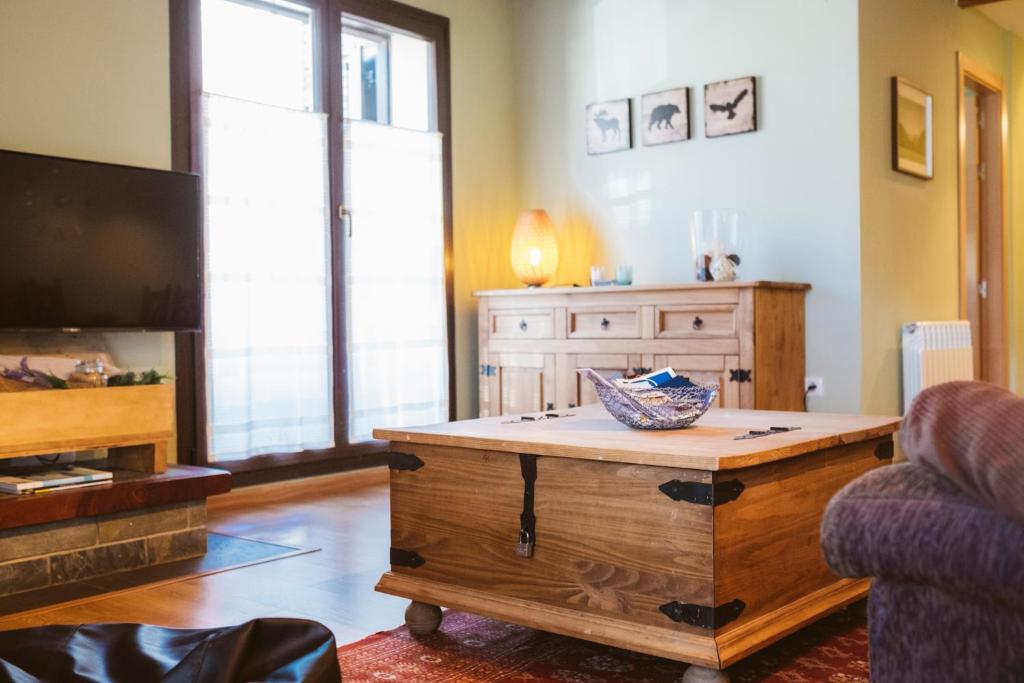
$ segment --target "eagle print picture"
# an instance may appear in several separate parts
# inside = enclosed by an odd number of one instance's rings
[[[757,131],[755,77],[749,77],[719,82],[705,85],[705,134],[708,138]]]
[[[588,105],[586,109],[587,153],[593,155],[630,149],[632,145],[632,111],[630,98]]]
[[[640,122],[643,145],[656,145],[686,140],[690,139],[689,102],[689,88],[683,87],[644,95],[641,99],[641,113]]]

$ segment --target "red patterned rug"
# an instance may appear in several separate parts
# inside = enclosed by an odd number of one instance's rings
[[[377,634],[338,649],[345,683],[679,683],[687,665],[449,610],[438,634],[415,640],[404,627]],[[757,653],[727,670],[734,683],[768,682],[775,683],[868,683],[868,645],[864,603],[859,603],[826,618]]]

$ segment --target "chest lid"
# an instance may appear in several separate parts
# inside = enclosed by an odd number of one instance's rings
[[[615,421],[601,405],[590,405],[558,413],[566,417],[512,423],[509,416],[474,419],[429,426],[374,430],[374,438],[393,441],[393,449],[399,450],[402,443],[435,445],[525,454],[705,470],[728,470],[781,460],[840,445],[859,442],[892,434],[899,428],[901,418],[815,413],[712,409],[693,426],[684,430],[652,431],[633,430]],[[750,439],[751,432],[768,432]],[[771,431],[783,427],[789,431]]]

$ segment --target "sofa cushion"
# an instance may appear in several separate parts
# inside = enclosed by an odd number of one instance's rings
[[[951,481],[930,468],[909,462],[876,469],[851,482],[836,494],[828,505],[823,520],[821,539],[825,557],[830,567],[840,575],[851,577],[873,576],[934,585],[949,591],[967,594],[974,600],[991,604],[1004,604],[1024,611],[1024,529],[962,491]]]
[[[980,382],[952,382],[927,388],[915,398],[901,429],[901,445],[909,461],[933,467],[954,481],[969,494],[995,508],[1019,524],[1024,525],[1024,399],[993,385]]]

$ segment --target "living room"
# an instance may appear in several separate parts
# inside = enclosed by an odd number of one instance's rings
[[[29,481],[0,498],[0,678],[7,680],[167,680],[192,666],[199,680],[337,680],[354,681],[696,681],[1019,680],[1024,662],[1024,539],[1018,435],[1024,386],[1024,208],[1016,202],[1024,168],[1024,0],[733,0],[0,0],[0,242],[7,260],[0,282],[0,478]],[[695,399],[697,407],[659,420],[631,390]],[[932,568],[902,566],[901,545]]]

